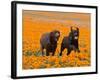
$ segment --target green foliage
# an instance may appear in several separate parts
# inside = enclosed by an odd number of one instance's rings
[[[32,56],[33,54],[33,52],[31,51],[27,51],[25,54],[25,56]]]

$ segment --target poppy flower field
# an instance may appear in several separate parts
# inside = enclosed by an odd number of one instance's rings
[[[23,10],[23,34],[22,32],[23,37],[22,44],[23,44],[22,49],[22,68],[25,69],[36,69],[53,68],[76,67],[84,67],[91,66],[91,46],[91,42],[90,38],[91,34],[90,21],[90,14],[86,13],[81,13],[61,12],[63,13],[55,12],[32,11]],[[52,30],[56,30],[60,31],[60,35],[59,39],[57,43],[57,46],[56,51],[54,56],[53,57],[51,52],[49,56],[44,55],[43,57],[41,50],[40,49],[40,38],[42,34],[52,31]],[[62,40],[64,36],[68,36],[70,31],[70,26],[77,27],[79,28],[79,44],[80,54],[79,52],[71,51],[70,55],[67,55],[67,49],[66,49],[62,52],[62,56],[59,56],[61,45]]]

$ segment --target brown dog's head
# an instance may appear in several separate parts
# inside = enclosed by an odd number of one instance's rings
[[[50,32],[50,42],[54,44],[55,42],[56,44],[60,36],[60,32],[57,30],[53,30],[55,31]]]

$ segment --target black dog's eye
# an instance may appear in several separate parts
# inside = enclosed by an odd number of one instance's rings
[[[74,34],[77,35],[77,33]]]
[[[71,32],[71,35],[73,38],[77,36],[78,36],[78,32],[76,30],[73,30],[72,34]]]
[[[70,40],[72,40],[72,37],[69,37]]]

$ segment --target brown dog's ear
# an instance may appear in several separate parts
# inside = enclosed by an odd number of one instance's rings
[[[54,37],[54,32],[50,32],[50,37]]]
[[[54,31],[50,32],[50,42],[53,43],[54,39],[54,32],[52,32]]]

